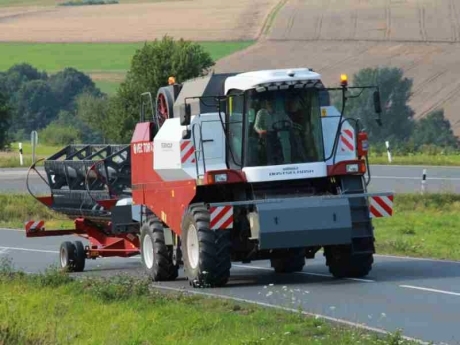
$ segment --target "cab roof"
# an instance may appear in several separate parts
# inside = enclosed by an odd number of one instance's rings
[[[232,89],[242,90],[243,91],[255,88],[264,84],[288,82],[289,83],[304,81],[313,81],[321,79],[321,75],[308,68],[292,68],[288,69],[283,69],[265,70],[246,72],[235,75],[227,78],[225,82],[225,93]]]

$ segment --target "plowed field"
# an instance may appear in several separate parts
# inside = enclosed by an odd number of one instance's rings
[[[265,19],[278,0],[232,0],[231,2],[219,0],[188,0],[184,1],[169,1],[150,3],[80,6],[48,6],[42,7],[0,8],[0,41],[45,42],[133,42],[151,40],[167,35],[188,40],[205,41],[251,40],[257,38],[263,25]]]

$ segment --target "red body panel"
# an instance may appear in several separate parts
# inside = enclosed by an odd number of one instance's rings
[[[346,161],[342,161],[335,164],[327,167],[328,176],[350,175],[361,175],[365,174],[366,170],[365,161],[363,160],[348,160]],[[345,167],[349,164],[353,164],[355,163],[359,165],[359,171],[355,173],[348,173]]]
[[[153,150],[155,145],[151,139],[150,128],[150,123],[139,123],[136,127],[133,136],[131,147],[132,160],[131,167],[132,180],[133,200],[134,204],[141,204],[146,206],[172,230],[177,234],[181,235],[181,225],[184,212],[196,194],[196,180],[190,179],[179,181],[165,181],[153,170],[154,160]]]
[[[115,256],[120,257],[128,257],[139,254],[139,239],[137,236],[130,234],[122,234],[114,236],[108,236],[98,228],[88,222],[83,218],[79,218],[75,220],[75,229],[63,230],[45,230],[43,221],[30,221],[25,224],[26,237],[30,238],[41,237],[58,236],[77,235],[88,240],[90,243],[87,253],[88,257],[92,258],[100,256],[103,257],[111,257]],[[110,227],[110,222],[105,226]]]

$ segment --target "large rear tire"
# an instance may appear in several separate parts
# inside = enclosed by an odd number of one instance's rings
[[[172,248],[170,248],[165,244],[164,231],[161,221],[157,217],[153,216],[147,219],[141,228],[141,236],[140,240],[141,252],[141,259],[144,269],[153,281],[168,281],[175,280],[178,276],[178,266],[173,264],[172,257]]]
[[[181,245],[183,256],[184,266],[188,280],[193,287],[215,287],[224,286],[228,281],[230,276],[231,262],[231,249],[230,230],[209,230],[210,215],[208,210],[204,207],[192,207],[184,217],[182,225],[182,238]]]
[[[372,268],[373,260],[373,253],[366,253],[352,254],[352,246],[334,246],[332,247],[325,248],[324,255],[326,258],[326,264],[329,268],[329,272],[336,278],[360,278],[368,275]]]
[[[283,256],[271,258],[271,265],[274,269],[276,273],[287,273],[298,272],[302,271],[305,264],[305,248],[293,248],[288,251],[282,254]]]

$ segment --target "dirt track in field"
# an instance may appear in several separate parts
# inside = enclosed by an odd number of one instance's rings
[[[34,12],[27,8],[18,8],[0,9],[0,41],[45,42],[132,42],[150,40],[168,35],[189,40],[214,40],[218,41],[233,40],[250,40],[257,39],[265,19],[278,0],[233,0],[229,2],[221,0],[194,0],[192,1],[180,1],[151,3],[58,7],[37,7]]]
[[[378,0],[374,1],[362,0],[290,0],[279,12],[268,35],[256,45],[219,61],[215,71],[245,71],[253,69],[293,67],[310,67],[322,74],[327,84],[338,84],[341,72],[351,74],[362,68],[378,66],[395,66],[403,69],[407,77],[413,78],[413,93],[410,104],[416,113],[415,118],[424,116],[433,109],[444,107],[446,117],[450,120],[456,134],[460,136],[460,31],[460,3],[455,0],[399,0]]]

